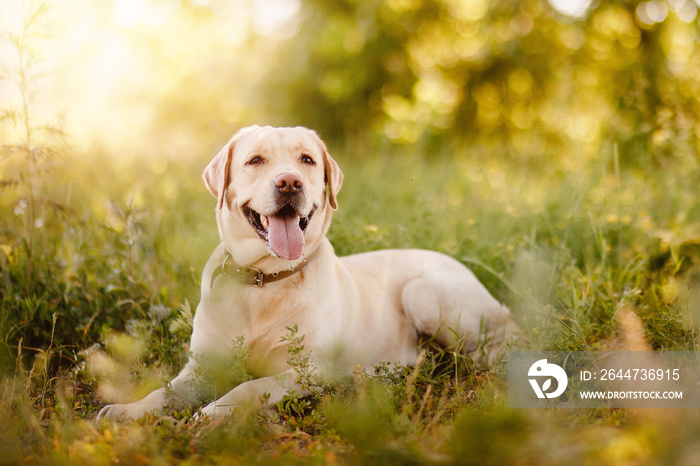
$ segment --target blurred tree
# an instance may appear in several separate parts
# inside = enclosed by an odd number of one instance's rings
[[[300,123],[314,127],[329,139],[357,138],[368,133],[400,143],[453,140],[490,147],[501,144],[517,159],[543,156],[559,158],[563,150],[595,156],[603,145],[619,144],[622,156],[638,164],[661,163],[673,156],[680,140],[697,146],[700,63],[698,48],[697,6],[691,0],[601,1],[590,5],[580,0],[580,17],[560,13],[546,0],[376,0],[369,2],[349,0],[305,0],[302,5],[303,24],[297,35],[281,43],[267,61],[267,74],[261,85],[265,108],[276,124]]]

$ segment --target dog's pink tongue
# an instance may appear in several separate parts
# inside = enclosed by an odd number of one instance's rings
[[[300,217],[293,213],[282,213],[275,216],[268,217],[269,221],[268,234],[268,240],[271,247],[279,257],[289,260],[300,259],[304,245],[304,238],[303,233],[299,225]]]

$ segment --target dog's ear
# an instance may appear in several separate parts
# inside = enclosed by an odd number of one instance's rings
[[[233,156],[233,152],[238,141],[246,134],[259,129],[261,127],[253,125],[242,129],[235,133],[231,139],[214,158],[205,169],[202,176],[207,189],[219,200],[218,209],[222,208],[223,204],[230,181],[230,169]]]
[[[324,142],[316,135],[323,154],[323,158],[325,171],[325,182],[329,192],[328,200],[330,205],[333,210],[337,210],[338,206],[337,201],[337,195],[341,187],[343,179],[343,174],[338,164],[330,155]]]
[[[326,149],[324,152],[324,161],[326,173],[326,182],[329,192],[329,204],[333,210],[337,210],[338,206],[337,201],[337,195],[341,187],[343,179],[343,174],[337,163],[330,155]]]
[[[238,141],[246,134],[259,129],[259,126],[255,125],[239,130],[214,158],[205,169],[202,176],[207,189],[219,200],[218,207],[221,210],[230,181],[230,169],[233,156],[233,152]]]
[[[207,189],[219,200],[219,208],[222,208],[226,192],[227,187],[230,181],[230,168],[235,142],[235,135],[232,140],[228,142],[207,166],[202,176]]]

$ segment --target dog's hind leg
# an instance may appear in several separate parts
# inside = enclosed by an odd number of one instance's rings
[[[413,279],[404,286],[401,298],[404,312],[412,321],[419,332],[435,337],[438,343],[444,346],[454,348],[458,345],[463,345],[465,350],[469,352],[479,367],[491,367],[504,345],[513,340],[519,328],[511,319],[509,309],[495,299],[468,269],[461,267],[438,272],[433,272]]]

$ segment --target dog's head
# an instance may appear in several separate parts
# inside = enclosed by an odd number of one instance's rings
[[[331,211],[337,209],[337,195],[344,177],[337,164],[329,155],[325,145],[315,132],[302,127],[282,128],[251,126],[237,132],[205,169],[203,176],[207,188],[217,199],[217,221],[221,237],[227,249],[238,263],[247,266],[267,257],[297,261],[314,249],[327,231],[330,224]]]

